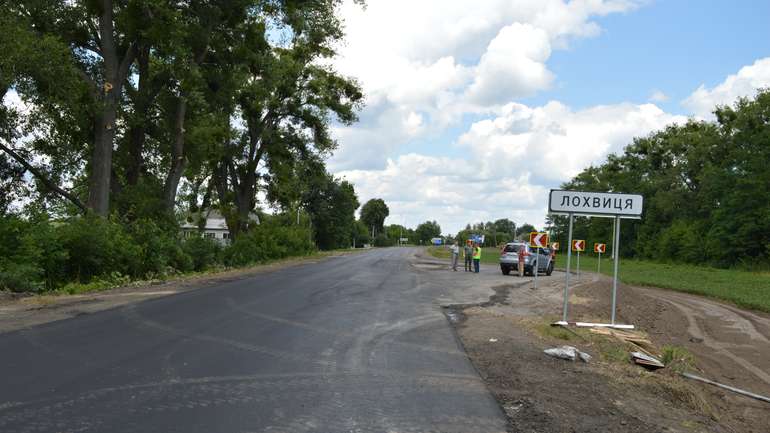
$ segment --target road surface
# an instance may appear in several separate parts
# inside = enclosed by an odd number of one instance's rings
[[[0,432],[359,432],[504,432],[506,419],[460,347],[438,303],[451,295],[410,262],[417,249],[387,248],[304,265],[0,335]],[[452,273],[472,282],[472,274]]]

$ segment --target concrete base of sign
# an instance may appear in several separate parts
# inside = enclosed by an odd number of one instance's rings
[[[552,323],[552,326],[565,326],[588,327],[600,327],[618,329],[635,329],[634,325],[620,324],[604,324],[600,323],[578,322],[572,322],[559,321]]]

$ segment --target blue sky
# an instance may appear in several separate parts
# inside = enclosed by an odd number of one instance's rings
[[[679,103],[701,84],[711,87],[720,82],[728,75],[759,58],[770,56],[770,1],[712,1],[657,0],[630,12],[595,19],[603,29],[599,37],[573,40],[569,49],[555,51],[549,61],[549,68],[559,77],[553,89],[523,100],[528,103],[539,104],[551,99],[563,100],[576,108],[627,101],[641,103],[647,101],[653,90],[660,90],[670,97],[668,101],[658,104],[667,111],[679,114],[690,114]]]
[[[382,197],[391,208],[392,222],[406,221],[410,227],[427,220],[437,220],[446,233],[453,233],[470,223],[506,218],[541,225],[545,219],[548,191],[573,177],[588,165],[601,163],[609,153],[620,152],[633,138],[694,117],[708,120],[714,104],[731,104],[737,97],[750,96],[760,87],[770,86],[770,1],[529,0],[486,0],[478,3],[465,0],[369,0],[366,10],[349,3],[342,9],[348,37],[335,64],[341,72],[359,78],[368,100],[360,123],[336,130],[341,147],[328,162],[332,172],[353,182],[361,202]]]

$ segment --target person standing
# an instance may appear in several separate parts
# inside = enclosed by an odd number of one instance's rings
[[[474,269],[472,269],[473,260],[472,262],[473,252],[473,248],[471,240],[467,240],[464,246],[463,250],[465,266],[465,271],[470,272]]]
[[[480,244],[476,243],[474,247],[473,256],[474,271],[475,273],[479,273],[480,269],[481,249]]]
[[[452,270],[456,272],[457,270],[458,259],[460,250],[457,242],[456,240],[450,248],[452,256]]]

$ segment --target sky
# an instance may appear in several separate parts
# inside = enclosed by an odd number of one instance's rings
[[[591,164],[600,164],[611,153],[620,152],[634,138],[691,118],[712,120],[711,111],[716,104],[732,104],[737,97],[753,95],[758,88],[770,87],[770,25],[770,1],[603,0],[465,0],[368,0],[365,9],[350,1],[341,8],[347,35],[333,64],[338,71],[359,80],[366,95],[366,106],[353,126],[336,126],[334,132],[340,147],[327,162],[331,172],[354,183],[361,204],[372,198],[383,198],[391,210],[386,223],[413,226],[428,220],[437,220],[445,234],[454,234],[470,223],[507,218],[541,227],[546,216],[548,191],[567,181]]]

